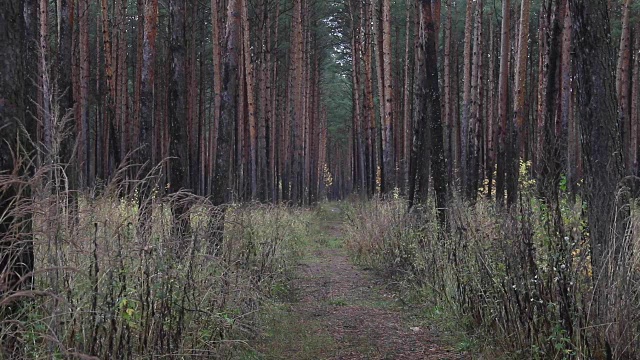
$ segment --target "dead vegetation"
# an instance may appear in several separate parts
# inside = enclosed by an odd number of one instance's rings
[[[55,191],[34,191],[31,196],[13,197],[20,203],[7,208],[12,212],[3,214],[3,223],[11,225],[2,244],[13,246],[11,263],[3,275],[4,287],[0,293],[2,350],[0,358],[82,358],[123,359],[164,357],[169,358],[228,358],[256,335],[255,320],[260,305],[287,277],[308,231],[308,211],[280,206],[246,205],[226,207],[226,217],[220,217],[220,209],[211,205],[207,199],[183,193],[166,196],[157,188],[147,199],[140,199],[136,187],[114,182],[89,192],[72,193],[56,187],[32,185],[34,189],[55,189]],[[16,275],[23,255],[31,252],[23,244],[31,245],[36,270],[11,281],[8,277]],[[189,205],[187,221],[171,216],[177,202]],[[140,203],[148,204],[152,216],[138,217]],[[4,176],[2,185],[8,188],[11,178]],[[224,218],[224,234],[221,241],[220,222]],[[176,227],[186,225],[189,231],[175,231]]]
[[[443,232],[437,223],[433,204],[408,214],[403,200],[387,201],[376,200],[356,205],[349,213],[346,239],[351,254],[360,263],[383,271],[400,282],[406,290],[405,296],[426,306],[427,312],[448,319],[450,327],[463,330],[458,341],[474,344],[474,352],[483,352],[493,357],[533,359],[605,358],[630,359],[638,357],[640,320],[640,263],[637,234],[640,216],[636,206],[632,206],[629,227],[617,254],[612,251],[607,254],[598,279],[594,278],[589,248],[589,233],[583,213],[585,204],[578,199],[574,202],[567,198],[561,201],[558,210],[561,215],[559,226],[553,226],[552,212],[545,203],[531,196],[510,212],[498,212],[489,201],[481,200],[474,205],[455,201],[447,211],[451,232]],[[602,293],[607,304],[605,313],[597,313],[595,297]],[[604,347],[599,339],[606,339]]]

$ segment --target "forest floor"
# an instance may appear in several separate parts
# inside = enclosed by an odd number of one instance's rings
[[[320,232],[308,247],[306,255],[298,265],[286,296],[271,307],[260,325],[261,333],[252,348],[251,355],[245,354],[244,359],[349,359],[464,359],[470,357],[449,347],[433,328],[411,306],[403,306],[396,293],[388,285],[389,281],[371,270],[362,268],[352,264],[342,244],[340,208],[330,208],[334,215],[320,221]]]

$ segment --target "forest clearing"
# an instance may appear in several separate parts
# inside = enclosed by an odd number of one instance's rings
[[[634,0],[0,0],[0,359],[640,359],[640,143],[640,7]]]

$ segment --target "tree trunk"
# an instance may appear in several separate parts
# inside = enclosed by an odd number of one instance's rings
[[[213,116],[213,124],[210,131],[210,155],[211,159],[210,171],[215,174],[217,144],[219,136],[219,124],[221,113],[220,109],[221,103],[221,93],[222,85],[221,64],[220,27],[219,14],[221,6],[219,0],[211,0],[212,41],[213,57],[213,95],[214,99]],[[215,189],[211,188],[211,192],[215,191]]]
[[[466,125],[467,126],[465,143],[467,144],[466,153],[467,157],[465,163],[462,176],[464,176],[464,184],[465,198],[471,201],[475,201],[478,184],[478,175],[479,143],[477,140],[479,133],[479,125],[481,121],[481,117],[480,96],[482,67],[481,63],[482,55],[482,1],[478,0],[475,16],[476,21],[475,25],[471,65],[471,69],[470,106],[471,106]]]
[[[139,152],[139,164],[145,164],[141,176],[146,176],[148,171],[151,167],[152,137],[152,128],[154,113],[154,98],[156,43],[158,20],[158,0],[145,0],[144,9],[144,31],[142,49],[142,61],[140,93],[140,115]]]
[[[23,61],[32,61],[32,59],[23,59],[23,51],[29,53],[25,44],[25,18],[30,14],[23,14],[22,1],[6,0],[0,3],[0,69],[0,139],[0,207],[0,267],[0,286],[4,295],[29,287],[31,283],[30,276],[26,280],[23,276],[32,272],[34,263],[33,248],[28,229],[23,229],[30,223],[29,214],[21,210],[29,196],[29,189],[16,178],[24,173],[18,148],[25,137],[20,128],[24,126],[29,129],[27,116],[24,112],[26,103],[33,100],[24,97],[29,94],[22,92],[29,77],[37,74],[24,74]]]
[[[515,88],[514,117],[514,130],[512,134],[512,138],[510,162],[507,166],[508,178],[507,182],[511,184],[508,190],[507,199],[508,206],[515,204],[517,198],[519,167],[519,150],[523,148],[524,137],[522,135],[525,128],[526,112],[525,105],[528,47],[530,8],[530,0],[523,0],[521,4],[521,9],[518,42],[518,49],[516,61],[515,80],[514,84]]]
[[[89,34],[89,6],[88,0],[78,0],[79,34],[79,64],[80,68],[79,77],[80,86],[79,101],[79,117],[76,122],[76,131],[79,137],[78,146],[78,163],[81,170],[79,183],[83,186],[92,185],[89,135],[89,91],[90,69]]]
[[[422,110],[421,116],[423,124],[430,127],[430,134],[431,150],[430,154],[432,166],[432,174],[439,222],[442,227],[446,226],[447,183],[446,178],[441,115],[440,94],[438,80],[437,56],[435,24],[432,14],[431,4],[429,0],[421,0],[422,33],[420,37],[420,50],[423,54],[425,68],[420,77],[420,99]]]
[[[105,61],[104,66],[104,72],[107,86],[106,107],[106,112],[103,116],[103,135],[102,140],[103,144],[102,151],[103,159],[102,168],[102,172],[104,179],[110,178],[112,168],[112,158],[115,162],[116,166],[119,165],[120,160],[119,155],[119,147],[114,122],[116,115],[115,111],[116,89],[116,77],[114,73],[114,59],[113,46],[112,42],[107,0],[101,0],[102,36],[102,40],[104,48],[103,56]]]
[[[303,59],[304,43],[302,17],[302,0],[294,0],[293,7],[293,13],[291,55],[291,80],[293,108],[291,122],[293,138],[291,173],[292,175],[291,199],[294,204],[301,204],[303,197],[302,181],[303,173],[303,160],[302,156],[303,148],[303,136],[302,129],[304,120],[303,75]]]
[[[546,34],[548,30],[548,18],[545,14],[546,12],[544,2],[540,10],[538,35],[539,41],[538,75],[537,94],[537,115],[536,134],[537,140],[535,145],[534,158],[534,166],[539,177],[543,172],[543,159],[545,138],[544,125],[544,118],[547,106],[545,92],[547,86],[548,60],[548,56],[549,48]]]
[[[271,99],[270,122],[270,134],[269,138],[271,179],[271,190],[273,202],[278,202],[281,193],[279,190],[279,180],[282,176],[277,173],[279,169],[281,173],[281,167],[277,166],[279,158],[278,153],[278,145],[283,146],[282,142],[278,141],[278,123],[277,119],[278,109],[278,85],[275,81],[278,77],[278,61],[271,61],[271,59],[277,59],[277,52],[279,41],[278,34],[280,15],[280,2],[277,2],[276,7],[274,21],[274,26],[273,45],[270,47],[268,55],[269,59],[269,66],[273,68],[269,70],[272,74],[271,77],[274,81],[274,86],[272,86],[270,95]],[[271,51],[275,52],[272,55]]]
[[[496,201],[499,207],[504,205],[506,167],[508,163],[506,156],[507,151],[508,113],[508,92],[510,45],[509,30],[510,22],[509,18],[510,8],[510,0],[504,0],[502,4],[502,21],[500,62],[499,85],[499,115],[500,121],[498,129],[498,151],[497,166],[496,193]]]
[[[123,0],[118,0],[116,5],[117,7],[117,35],[118,41],[116,57],[117,61],[117,77],[116,81],[117,85],[117,125],[120,135],[119,152],[122,157],[127,157],[130,150],[131,128],[131,120],[129,114],[128,76],[128,49],[127,20],[126,16],[127,12],[127,1]]]
[[[225,38],[226,48],[223,63],[220,116],[216,157],[214,184],[212,189],[214,205],[222,205],[230,201],[230,162],[232,147],[232,135],[235,124],[237,108],[239,73],[239,59],[241,52],[241,10],[242,0],[229,0],[227,7],[227,22]]]
[[[487,189],[487,194],[488,198],[491,198],[493,189],[496,160],[496,125],[495,110],[497,97],[495,92],[496,88],[496,60],[495,41],[496,37],[495,30],[495,21],[490,21],[489,48],[489,53],[488,86],[489,87],[487,124],[486,139],[486,174],[488,182]]]
[[[349,1],[349,7],[352,32],[351,37],[352,59],[352,82],[353,114],[352,121],[353,135],[356,140],[354,144],[356,148],[354,154],[357,166],[355,168],[357,176],[355,178],[355,186],[362,195],[366,194],[366,184],[363,133],[362,129],[363,125],[362,116],[361,98],[360,59],[360,46],[361,42],[359,21],[357,21],[357,15],[361,12],[357,7],[359,2]]]
[[[187,163],[189,183],[185,184],[185,187],[190,189],[194,194],[199,194],[199,133],[199,123],[197,114],[198,100],[197,75],[196,36],[196,25],[198,22],[196,13],[197,9],[196,2],[188,2],[188,7],[185,11],[184,17],[186,26],[184,43],[185,49],[185,93],[186,109],[184,122],[186,126],[187,158],[184,163]]]
[[[629,80],[631,59],[631,38],[629,22],[630,22],[631,0],[625,0],[623,4],[622,30],[618,55],[616,78],[616,90],[618,105],[618,115],[620,118],[620,122],[622,133],[622,148],[630,150],[631,133],[630,118]],[[625,160],[626,168],[631,169],[631,160],[630,151],[625,151],[623,155]]]
[[[143,59],[144,37],[145,33],[144,29],[145,19],[145,12],[146,8],[144,0],[137,0],[137,16],[138,16],[136,24],[137,28],[136,49],[136,63],[135,68],[136,70],[134,83],[133,116],[133,125],[131,131],[130,145],[132,150],[135,150],[134,159],[138,160],[141,123],[141,99],[142,79]]]
[[[578,95],[577,105],[585,171],[585,197],[588,205],[587,209],[591,246],[591,260],[593,268],[595,312],[596,319],[601,323],[615,321],[608,305],[604,290],[610,274],[608,268],[613,268],[621,245],[629,215],[624,196],[620,197],[617,193],[618,185],[625,173],[618,121],[616,112],[615,83],[610,45],[610,28],[606,0],[589,1],[579,0],[570,0],[570,8],[575,42],[576,76]],[[615,336],[622,335],[612,330],[604,333],[604,343],[615,342]],[[612,359],[622,354],[613,354]]]
[[[629,162],[631,166],[629,172],[633,175],[638,175],[638,130],[639,132],[638,123],[640,120],[639,106],[638,101],[640,101],[640,30],[640,25],[636,25],[635,34],[635,40],[633,62],[634,60],[632,83],[631,108],[631,112],[630,121],[631,125],[630,144],[629,152],[630,158]]]
[[[377,156],[376,183],[380,188],[380,192],[384,193],[384,175],[384,156],[383,152],[384,146],[384,130],[385,98],[384,69],[382,50],[382,21],[377,0],[373,0],[372,5],[373,38],[377,85],[379,120],[379,127],[376,128],[376,138]]]
[[[186,103],[187,87],[185,67],[186,63],[186,42],[185,21],[186,9],[184,0],[169,0],[169,7],[171,44],[170,48],[171,64],[169,91],[169,112],[168,116],[170,139],[169,145],[170,167],[170,173],[169,190],[171,194],[188,188],[190,183],[189,174],[189,157],[187,139],[188,139],[186,121],[187,101]],[[173,233],[181,237],[189,230],[188,205],[179,200],[172,208],[174,218]],[[189,2],[190,6],[194,4]]]
[[[373,14],[374,8],[370,0],[365,0],[364,9],[364,19],[363,23],[364,33],[364,58],[363,62],[364,72],[364,112],[367,142],[367,165],[368,171],[367,175],[368,183],[368,191],[371,197],[376,191],[377,170],[378,164],[377,160],[376,121],[375,108],[373,96],[373,71],[372,67],[373,53],[373,40],[371,24],[373,20]]]
[[[473,37],[473,10],[475,2],[467,1],[466,6],[464,44],[464,63],[463,78],[464,76],[461,128],[461,137],[462,143],[459,144],[461,151],[460,157],[461,161],[460,168],[456,170],[462,180],[462,189],[465,189],[465,193],[468,194],[467,189],[466,173],[468,157],[469,125],[471,119],[472,101],[472,89]]]
[[[41,92],[40,109],[41,116],[38,117],[42,123],[43,132],[42,137],[43,153],[44,157],[43,162],[49,165],[56,161],[55,156],[57,155],[53,149],[54,141],[54,120],[51,105],[54,101],[50,82],[50,76],[48,66],[49,47],[48,18],[48,1],[44,0],[39,0],[39,22],[40,26],[39,37],[39,48],[38,52],[40,91]]]
[[[395,178],[394,150],[393,143],[393,114],[391,62],[391,19],[390,0],[382,0],[381,9],[381,27],[382,31],[381,36],[381,52],[383,84],[383,88],[379,90],[384,93],[384,112],[382,115],[383,137],[382,142],[383,154],[383,192],[387,193],[392,191],[396,187]]]
[[[147,231],[150,229],[148,223],[151,218],[151,206],[149,197],[153,186],[148,176],[153,166],[152,162],[153,142],[152,126],[154,115],[154,100],[156,43],[158,15],[158,0],[144,0],[144,20],[143,43],[138,46],[142,46],[142,61],[140,73],[139,133],[137,157],[138,162],[141,166],[139,173],[142,181],[141,185],[139,221],[139,230],[144,232],[140,235],[145,236]]]
[[[73,18],[72,14],[73,10],[73,5],[69,3],[69,0],[57,0],[58,20],[57,80],[58,104],[58,118],[66,117],[68,112],[73,108],[72,71],[72,40]],[[63,123],[64,127],[60,129],[62,133],[67,135],[61,145],[61,158],[62,162],[72,165],[67,168],[67,178],[71,182],[72,188],[75,188],[77,179],[75,165],[75,161],[71,160],[75,137],[73,136],[74,130],[71,123]]]
[[[545,87],[541,93],[544,98],[544,112],[542,118],[542,124],[541,133],[544,140],[541,145],[540,160],[540,172],[538,184],[540,195],[552,204],[557,204],[561,167],[561,162],[559,158],[561,154],[559,149],[562,132],[558,130],[558,119],[560,117],[559,100],[560,89],[561,43],[560,23],[561,13],[559,6],[552,6],[547,9],[548,29],[548,37],[549,41],[546,45],[547,49],[545,68],[541,75],[546,77],[544,83]]]
[[[404,61],[404,73],[403,96],[403,136],[404,140],[403,145],[403,153],[404,157],[402,165],[403,177],[404,182],[399,186],[403,189],[403,193],[407,193],[408,189],[409,169],[411,146],[412,129],[411,106],[410,81],[411,77],[410,68],[410,56],[411,4],[411,0],[407,0],[406,7],[406,13]],[[448,89],[447,85],[444,87]]]
[[[254,77],[253,66],[251,59],[251,55],[250,34],[249,29],[250,27],[246,0],[243,1],[242,14],[243,42],[244,65],[246,81],[246,93],[248,113],[249,138],[248,141],[249,146],[250,174],[250,183],[251,199],[256,201],[258,193],[258,166],[257,162],[258,152],[258,138],[255,107]]]
[[[454,145],[453,130],[452,86],[451,82],[452,74],[451,70],[452,66],[451,62],[452,40],[452,29],[453,7],[451,2],[447,2],[447,16],[444,29],[444,48],[443,71],[443,116],[444,130],[445,156],[447,163],[447,172],[449,180],[452,180],[453,169],[456,169],[455,158],[453,152]]]
[[[560,103],[562,123],[563,128],[567,128],[567,167],[567,181],[570,192],[574,195],[577,191],[578,176],[577,170],[579,151],[577,128],[573,115],[572,86],[572,69],[571,42],[572,38],[571,33],[571,16],[569,10],[569,0],[563,0],[563,7],[564,11],[563,20],[561,59],[561,98]]]

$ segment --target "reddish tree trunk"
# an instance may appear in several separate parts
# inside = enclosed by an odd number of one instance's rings
[[[384,107],[382,126],[383,139],[382,143],[383,153],[383,192],[390,192],[396,187],[395,178],[395,170],[392,126],[393,122],[392,82],[391,38],[391,19],[390,0],[382,0],[381,9],[382,16],[381,21],[382,25],[381,42],[382,47],[380,51],[381,52],[383,83],[382,93],[384,92],[383,103]]]
[[[516,61],[515,80],[514,125],[514,130],[512,134],[512,140],[510,160],[507,165],[508,181],[512,183],[511,187],[507,186],[509,190],[507,200],[508,206],[514,204],[517,197],[519,168],[519,150],[523,148],[524,135],[522,137],[525,127],[526,114],[525,103],[528,47],[530,8],[530,0],[523,0],[521,4],[521,8],[517,56]]]
[[[499,205],[504,204],[506,166],[507,162],[506,155],[507,151],[508,113],[508,89],[510,42],[509,33],[509,26],[510,0],[503,0],[502,11],[503,16],[502,21],[500,62],[499,83],[499,115],[500,121],[498,131],[498,148],[496,190],[496,200]]]

